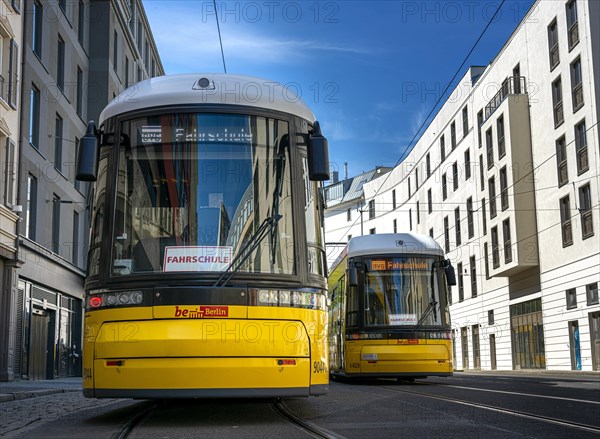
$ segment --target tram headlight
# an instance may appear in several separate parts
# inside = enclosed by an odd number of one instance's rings
[[[106,298],[106,301],[107,305],[112,306],[116,304],[117,302],[117,296],[114,294],[108,294]]]
[[[143,300],[143,293],[140,291],[136,291],[131,293],[132,302],[136,304],[141,304]]]

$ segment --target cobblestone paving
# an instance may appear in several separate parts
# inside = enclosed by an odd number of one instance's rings
[[[101,409],[112,405],[116,405],[124,400],[110,399],[92,399],[84,398],[80,390],[38,397],[0,403],[0,437],[9,439],[17,437],[34,428],[38,428],[41,424],[59,419],[69,422],[69,418],[74,418],[76,413],[85,410]]]

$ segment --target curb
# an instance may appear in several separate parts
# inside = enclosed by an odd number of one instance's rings
[[[44,396],[60,393],[75,392],[80,392],[82,389],[43,389],[45,390],[25,391],[6,393],[0,394],[0,402],[7,402],[19,400]]]

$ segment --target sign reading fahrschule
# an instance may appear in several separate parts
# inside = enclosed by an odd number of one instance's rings
[[[169,246],[165,248],[163,267],[163,272],[208,271],[223,271],[227,269],[232,259],[232,247],[224,246]]]

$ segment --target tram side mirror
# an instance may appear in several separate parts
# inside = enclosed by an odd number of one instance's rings
[[[444,268],[447,284],[450,286],[454,286],[457,284],[455,270],[451,263],[449,259],[445,261]]]
[[[95,181],[96,179],[98,152],[98,139],[94,121],[90,121],[87,128],[87,132],[80,141],[79,146],[77,168],[76,179],[79,181]]]
[[[358,285],[357,275],[357,271],[355,267],[349,267],[348,270],[348,286],[351,287],[357,287]]]
[[[329,180],[329,166],[328,141],[321,133],[319,122],[315,121],[312,131],[309,138],[308,151],[308,155],[309,177],[311,181],[324,181]]]

